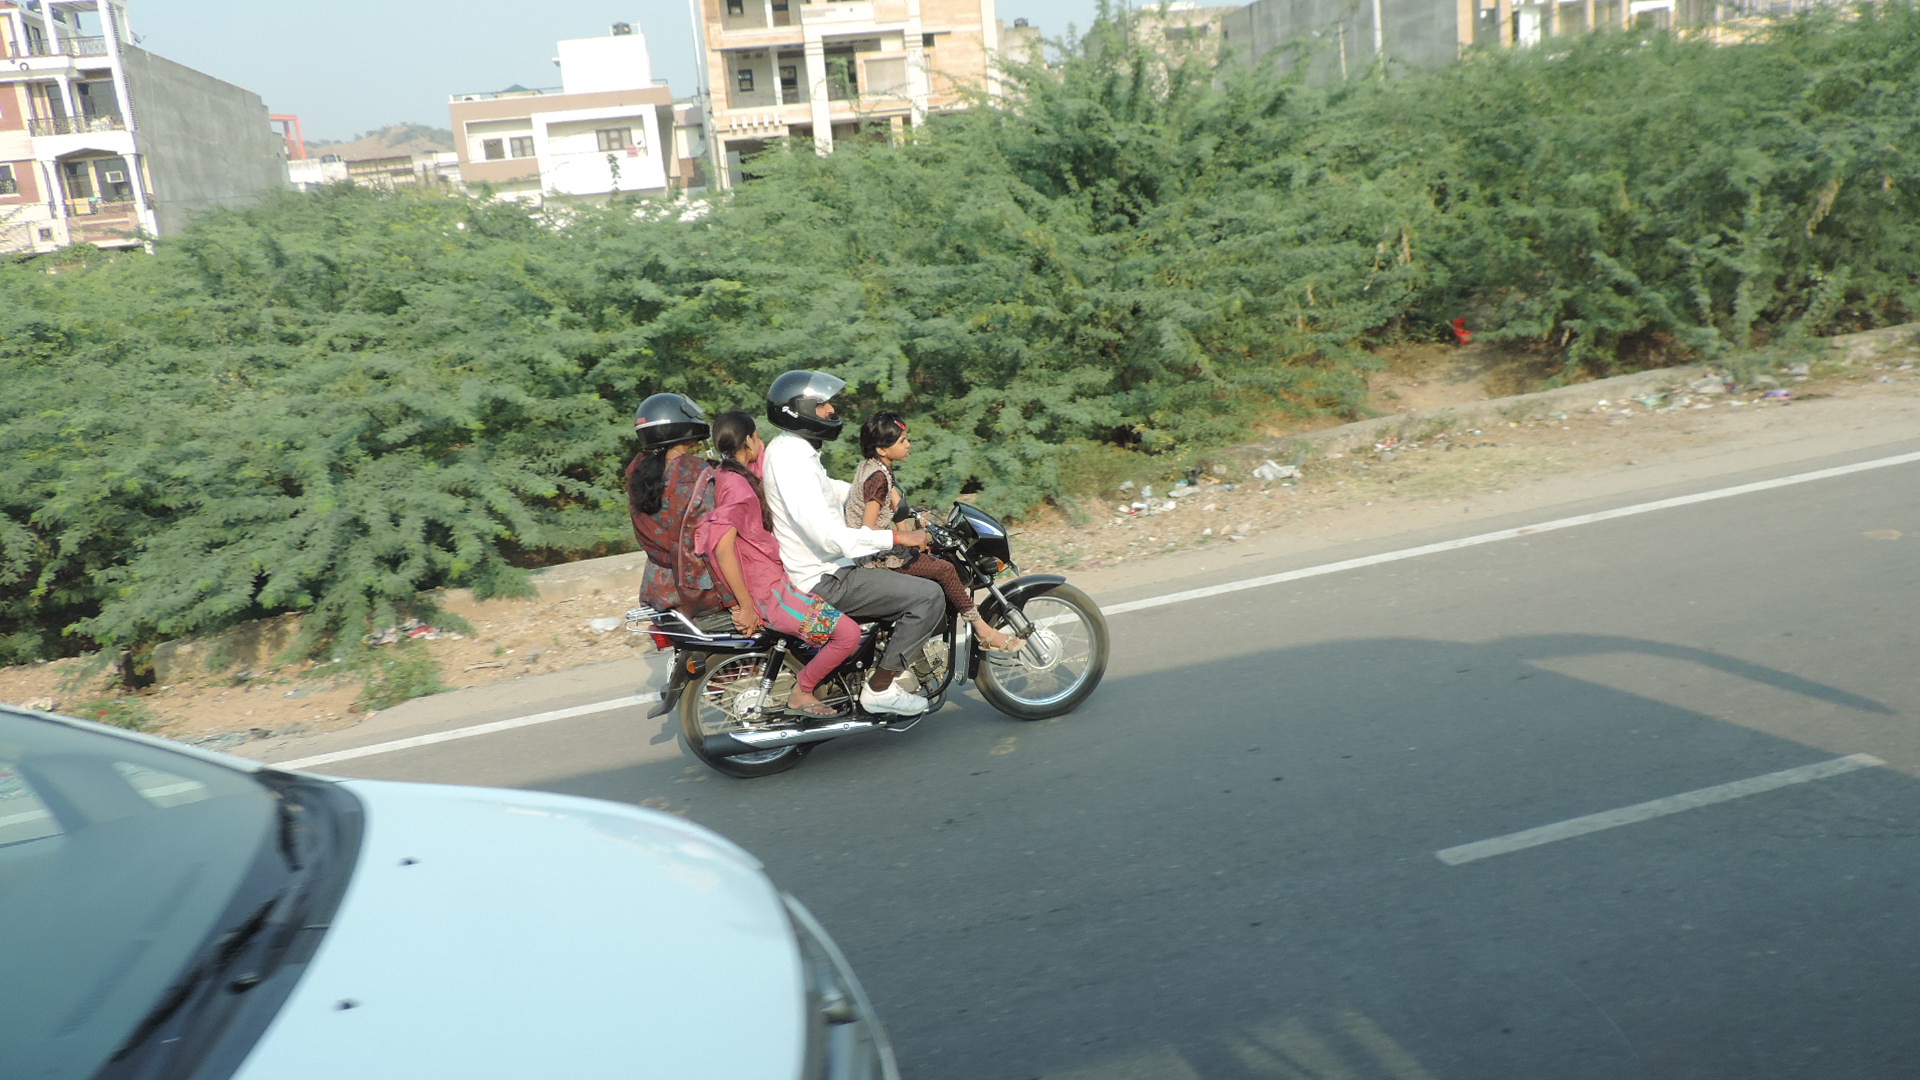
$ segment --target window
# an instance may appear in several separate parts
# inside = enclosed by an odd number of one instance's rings
[[[754,74],[751,69],[743,68],[737,71],[737,86],[739,91],[743,93],[752,93],[755,87]]]
[[[61,166],[66,188],[67,197],[73,200],[94,198],[96,194],[90,161],[64,161]]]
[[[926,33],[922,35],[923,49],[931,49],[935,47],[936,35],[932,33]]]
[[[0,195],[14,195],[18,193],[18,186],[13,170],[13,166],[9,164],[0,165]]]
[[[615,151],[624,149],[633,144],[630,127],[616,129],[601,129],[595,132],[599,151]]]
[[[837,56],[827,56],[826,61],[826,71],[830,100],[848,100],[857,96],[859,91],[855,60],[852,55],[844,55]]]
[[[744,0],[727,0],[726,10],[728,15],[733,16],[739,16],[744,15]]]
[[[122,156],[95,160],[94,166],[96,188],[102,201],[114,203],[132,202],[133,192],[129,179],[127,161]]]
[[[517,136],[510,139],[510,156],[514,158],[524,158],[534,156],[534,139],[530,136]]]
[[[796,99],[798,94],[797,65],[780,65],[778,70],[781,91],[785,100],[790,102]]]
[[[866,64],[867,88],[869,94],[905,96],[909,92],[905,58],[871,59]]]
[[[504,143],[503,139],[485,139],[482,144],[484,158],[489,161],[502,159],[506,156]]]

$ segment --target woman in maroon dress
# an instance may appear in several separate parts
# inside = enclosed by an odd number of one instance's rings
[[[662,610],[675,609],[694,617],[735,606],[735,597],[692,550],[692,529],[685,528],[687,515],[697,491],[697,482],[709,463],[693,450],[709,436],[711,428],[697,404],[679,394],[657,393],[642,401],[634,418],[640,448],[625,471],[631,521],[637,541],[648,557],[638,596],[642,604]]]
[[[709,559],[740,602],[732,611],[736,625],[743,634],[756,634],[762,623],[815,646],[819,651],[801,670],[787,705],[790,710],[816,716],[832,716],[836,711],[813,694],[821,680],[859,647],[859,627],[820,598],[795,587],[786,576],[755,467],[763,449],[753,418],[742,411],[717,415],[713,427],[714,446],[721,459],[714,507],[696,528],[695,548]]]

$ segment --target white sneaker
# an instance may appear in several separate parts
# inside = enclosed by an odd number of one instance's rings
[[[888,686],[885,690],[876,691],[864,685],[859,695],[860,705],[868,712],[908,716],[921,715],[929,710],[928,699],[904,690],[896,683]]]

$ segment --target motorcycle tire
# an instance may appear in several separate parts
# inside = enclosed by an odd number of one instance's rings
[[[1109,633],[1103,614],[1085,591],[1064,583],[1022,597],[1018,606],[1036,631],[1020,650],[1013,653],[984,652],[976,683],[983,698],[1000,712],[1021,720],[1043,720],[1071,712],[1095,690],[1108,663]],[[998,630],[1017,632],[1004,616],[996,620]]]
[[[724,756],[709,754],[704,748],[704,736],[751,730],[752,725],[741,716],[759,701],[761,676],[769,654],[763,651],[712,657],[701,674],[693,678],[681,692],[679,711],[683,740],[689,751],[702,763],[723,774],[739,778],[756,778],[782,772],[797,765],[818,744],[804,743],[747,754]],[[801,665],[795,657],[788,655],[782,672],[773,684],[769,700],[783,703],[792,690],[793,681]],[[822,692],[830,688],[823,682]]]

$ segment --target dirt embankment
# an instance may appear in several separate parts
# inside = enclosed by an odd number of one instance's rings
[[[1920,415],[1920,380],[1912,334],[1882,332],[1836,349],[1832,360],[1760,385],[1734,389],[1700,369],[1520,397],[1517,373],[1475,350],[1417,351],[1394,356],[1370,388],[1380,420],[1252,444],[1190,473],[1157,472],[1144,461],[1140,475],[1102,496],[1079,523],[1048,513],[1015,528],[1015,552],[1024,571],[1072,571],[1099,589],[1157,580],[1181,568],[1164,556],[1260,549],[1400,531],[1461,506],[1486,508],[1530,487],[1538,505],[1602,493],[1627,473],[1723,447],[1762,446],[1813,425],[1847,429]],[[236,662],[209,671],[211,650],[199,644],[170,656],[161,685],[137,695],[122,695],[76,660],[0,669],[0,701],[135,723],[163,735],[225,747],[255,737],[341,729],[363,719],[382,691],[399,697],[434,684],[447,688],[480,686],[633,655],[651,642],[618,626],[637,585],[639,556],[627,556],[572,575],[560,567],[541,598],[458,605],[473,629],[395,628],[405,643],[375,649],[376,661],[272,664],[273,628],[251,649],[228,647]]]

